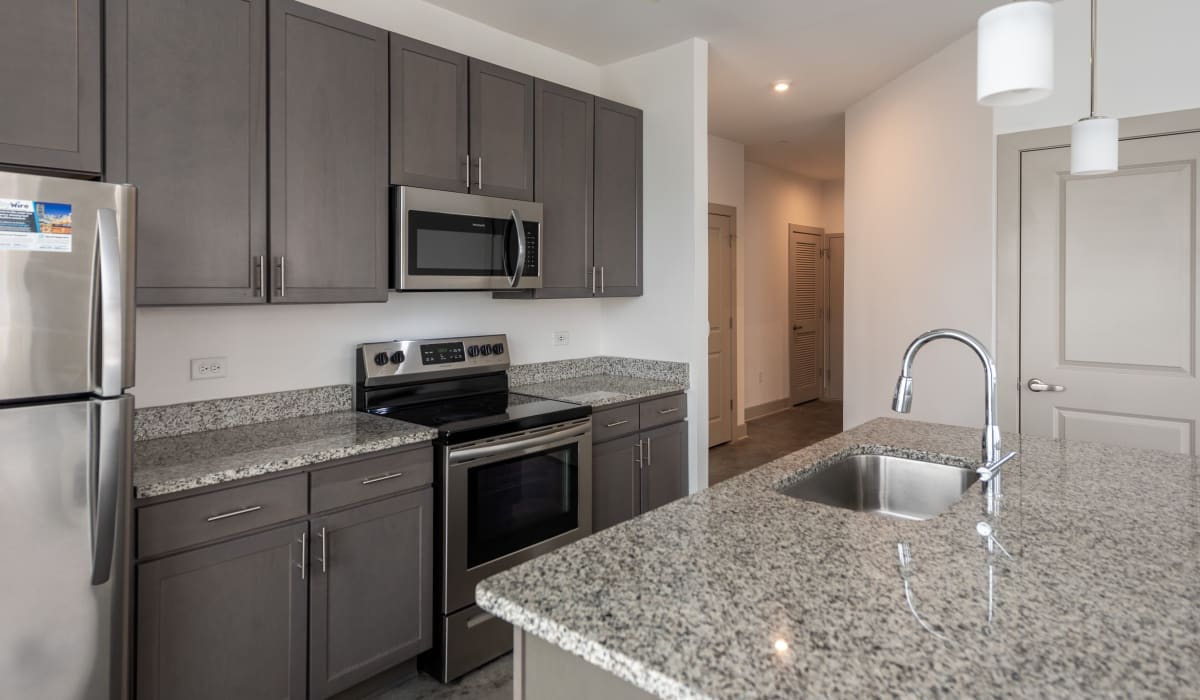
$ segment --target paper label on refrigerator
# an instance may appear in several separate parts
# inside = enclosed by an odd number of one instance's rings
[[[0,198],[0,251],[64,252],[69,254],[72,249],[72,206],[69,204]]]

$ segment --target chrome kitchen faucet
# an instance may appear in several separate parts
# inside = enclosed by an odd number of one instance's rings
[[[987,514],[991,515],[997,513],[1001,491],[1000,467],[1017,453],[1013,452],[1001,457],[1001,435],[996,420],[996,368],[994,360],[985,346],[970,334],[955,329],[936,329],[919,335],[908,347],[903,358],[902,367],[893,398],[892,410],[898,413],[910,413],[912,399],[912,385],[911,368],[916,355],[923,346],[934,340],[945,338],[959,341],[972,349],[982,361],[985,373],[985,411],[982,441],[982,463],[976,470],[984,484]]]

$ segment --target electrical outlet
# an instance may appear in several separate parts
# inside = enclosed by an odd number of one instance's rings
[[[227,357],[211,357],[209,358],[200,358],[191,360],[191,379],[193,380],[221,378],[226,376]]]
[[[553,335],[553,345],[558,346],[565,346],[569,345],[569,331],[556,331]]]

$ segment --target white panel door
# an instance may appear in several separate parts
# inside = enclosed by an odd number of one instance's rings
[[[1195,454],[1196,424],[1200,416],[1200,383],[1197,379],[1197,164],[1200,153],[1200,134],[1190,133],[1122,141],[1119,172],[1108,176],[1074,177],[1069,174],[1069,148],[1027,152],[1022,156],[1021,263],[1021,433]],[[1029,384],[1035,379],[1063,391],[1035,391]]]
[[[819,262],[821,243],[821,235],[791,231],[789,235],[789,304],[790,338],[789,358],[790,370],[790,396],[792,405],[819,398],[821,389],[820,352],[820,326]]]
[[[733,318],[733,241],[730,216],[709,214],[709,302],[708,306],[709,324],[708,349],[709,367],[709,447],[732,441],[733,437]]]

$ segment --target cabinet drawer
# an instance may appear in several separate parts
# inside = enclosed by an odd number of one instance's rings
[[[431,446],[426,445],[417,449],[359,460],[354,462],[312,472],[311,501],[312,513],[320,512],[391,494],[408,490],[433,483],[433,454]]]
[[[308,475],[303,473],[276,479],[269,480],[140,508],[137,513],[138,557],[146,557],[210,541],[306,515],[308,496]]]
[[[686,397],[683,393],[671,396],[647,401],[640,404],[640,428],[644,430],[686,419]]]
[[[594,412],[593,417],[593,433],[592,440],[593,444],[599,443],[638,431],[640,426],[638,404],[633,404],[625,406]]]

